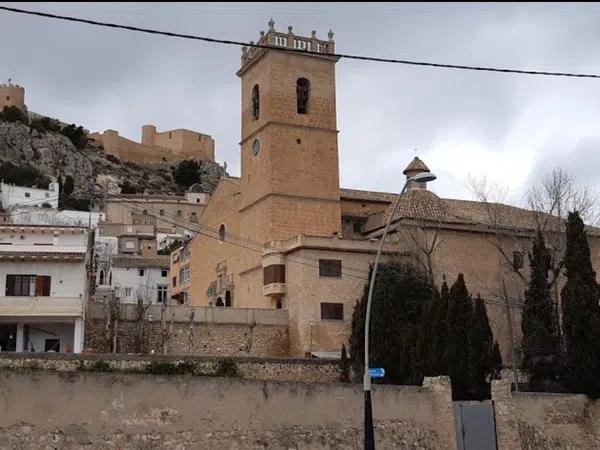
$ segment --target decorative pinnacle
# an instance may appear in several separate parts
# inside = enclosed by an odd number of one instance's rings
[[[316,31],[313,30],[311,33],[311,36],[313,39],[316,38]]]
[[[333,41],[333,38],[334,34],[332,30],[330,29],[328,33],[328,35],[329,41]]]
[[[288,26],[288,33],[291,34],[292,34],[293,27],[292,26]]]
[[[274,31],[274,27],[275,23],[273,19],[271,18],[269,22],[268,21],[269,31]]]
[[[265,32],[261,30],[260,33],[261,39],[265,34]]]

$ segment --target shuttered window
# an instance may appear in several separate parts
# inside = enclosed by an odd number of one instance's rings
[[[342,273],[342,264],[341,260],[323,259],[319,259],[319,275],[329,277],[341,277]]]
[[[321,320],[343,320],[343,303],[321,303]]]
[[[6,275],[6,283],[5,296],[50,296],[51,280],[51,276],[21,275]]]

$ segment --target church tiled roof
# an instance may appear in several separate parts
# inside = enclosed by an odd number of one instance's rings
[[[416,156],[414,158],[404,170],[402,174],[406,175],[411,172],[430,172],[429,168],[427,167],[423,161]]]

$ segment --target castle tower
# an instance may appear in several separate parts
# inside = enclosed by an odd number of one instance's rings
[[[142,130],[142,144],[150,146],[154,146],[155,145],[156,135],[157,133],[156,126],[152,125],[143,125]]]
[[[285,239],[300,234],[323,236],[330,236],[341,231],[337,132],[336,125],[335,65],[339,58],[334,56],[333,32],[329,32],[327,41],[317,39],[315,31],[309,38],[294,35],[291,26],[286,33],[276,31],[271,19],[267,33],[262,32],[258,43],[276,48],[285,48],[298,51],[291,52],[251,47],[242,49],[241,67],[237,74],[241,79],[242,97],[241,139],[241,223],[244,234],[260,242]],[[308,50],[319,54],[301,53]]]
[[[0,111],[6,106],[16,106],[22,110],[25,108],[25,104],[24,100],[25,96],[25,89],[18,85],[12,84],[10,78],[7,84],[0,84]]]

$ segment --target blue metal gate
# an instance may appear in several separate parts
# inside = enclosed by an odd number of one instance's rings
[[[457,439],[457,450],[497,450],[497,442],[495,421],[494,406],[492,400],[486,401],[459,401],[453,402],[453,406]]]

